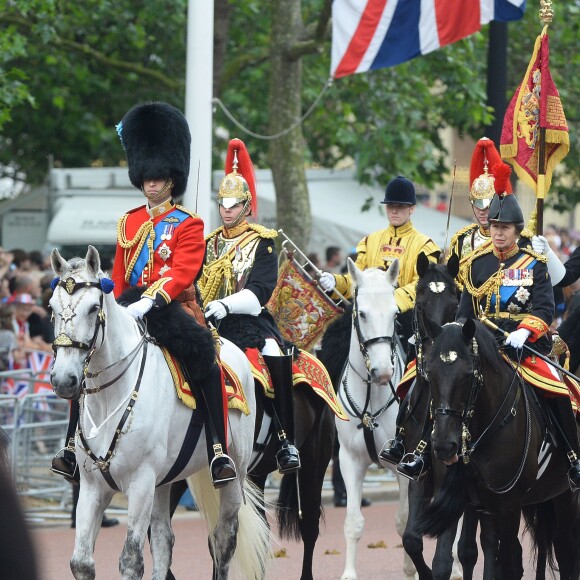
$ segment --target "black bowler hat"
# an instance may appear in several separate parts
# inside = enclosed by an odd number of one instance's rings
[[[380,203],[387,204],[397,204],[416,205],[416,194],[414,185],[410,180],[402,176],[397,176],[389,182],[386,188],[384,200]]]

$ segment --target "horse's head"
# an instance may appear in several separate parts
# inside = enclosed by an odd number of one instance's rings
[[[393,374],[393,368],[395,324],[397,309],[394,292],[399,270],[399,262],[396,258],[386,271],[376,268],[372,268],[361,271],[349,257],[347,265],[354,289],[353,322],[354,329],[353,338],[357,340],[372,382],[382,385],[388,384]]]
[[[429,261],[426,255],[422,251],[417,258],[417,272],[419,276],[416,289],[416,299],[415,303],[416,315],[421,311],[428,312],[431,318],[436,324],[441,325],[453,321],[458,307],[458,292],[455,280],[459,269],[459,258],[453,253],[446,265],[437,264]],[[425,330],[419,323],[418,329],[422,340],[428,336]],[[421,317],[417,316],[418,323]]]
[[[103,292],[111,292],[112,281],[100,278],[100,258],[98,252],[93,246],[89,246],[85,259],[73,258],[69,261],[64,260],[56,248],[51,255],[51,262],[54,272],[58,278],[53,281],[53,295],[50,301],[50,305],[53,312],[55,336],[53,347],[55,351],[55,359],[51,374],[51,382],[56,394],[64,399],[75,399],[80,395],[84,368],[97,344],[97,339],[103,340],[105,319],[103,307]]]
[[[469,419],[469,415],[480,385],[478,382],[480,378],[478,347],[475,339],[476,323],[472,320],[467,320],[462,324],[454,322],[440,326],[431,319],[428,314],[424,313],[422,317],[428,333],[433,339],[433,344],[428,350],[425,357],[427,373],[431,388],[434,423],[432,442],[436,457],[448,464],[456,462],[461,449],[463,426]]]

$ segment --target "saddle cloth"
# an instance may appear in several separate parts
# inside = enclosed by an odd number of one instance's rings
[[[336,396],[331,380],[326,369],[318,359],[306,351],[299,349],[299,355],[293,362],[293,386],[303,383],[311,387],[313,391],[325,401],[337,417],[345,421],[349,420]],[[274,388],[269,371],[259,350],[255,348],[250,348],[245,350],[246,355],[251,364],[253,375],[256,383],[262,386],[265,396],[269,398],[274,398]]]
[[[573,409],[577,414],[580,410],[580,384],[566,375],[563,380],[558,375],[555,368],[550,365],[543,360],[532,355],[521,360],[520,364],[513,361],[503,353],[502,356],[506,362],[521,378],[535,387],[547,392],[552,396],[569,396],[571,400]],[[416,377],[416,359],[413,359],[407,366],[406,370],[402,378],[397,387],[396,392],[401,399],[405,397],[413,381]]]
[[[249,415],[250,411],[242,385],[234,371],[225,362],[220,360],[219,364],[225,379],[226,391],[228,399],[228,408],[238,409],[246,415]],[[194,395],[189,384],[186,380],[182,371],[181,366],[177,360],[166,348],[162,348],[163,353],[174,382],[178,398],[188,407],[195,410],[197,406]]]

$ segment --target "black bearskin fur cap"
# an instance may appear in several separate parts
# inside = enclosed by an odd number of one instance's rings
[[[126,113],[117,129],[126,152],[130,180],[135,187],[141,189],[146,179],[173,179],[174,185],[172,196],[177,199],[185,193],[190,167],[190,149],[191,137],[187,121],[180,111],[167,103],[157,102],[137,105]]]
[[[210,330],[202,326],[190,315],[183,308],[179,302],[172,301],[162,309],[153,308],[145,316],[148,332],[156,341],[160,345],[167,348],[187,369],[192,381],[199,381],[207,375],[216,359],[216,351],[213,336]],[[117,300],[118,304],[127,305],[138,301],[145,289],[144,287],[133,287],[124,291]]]

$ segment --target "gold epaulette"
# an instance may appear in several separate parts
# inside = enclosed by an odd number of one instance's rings
[[[459,273],[457,278],[463,280],[468,280],[470,268],[474,260],[478,258],[487,254],[492,253],[493,249],[493,244],[484,244],[478,248],[474,250],[466,257],[464,262],[460,264],[460,268]]]
[[[520,249],[525,253],[535,258],[539,261],[543,263],[547,263],[548,259],[547,256],[544,255],[535,251],[531,248],[527,247],[524,247]]]
[[[257,233],[262,238],[269,239],[273,239],[278,236],[278,232],[275,230],[267,228],[259,224],[248,224],[248,230],[251,230]],[[205,239],[206,241],[214,237],[224,231],[224,226],[221,226],[206,236]]]
[[[249,228],[259,234],[261,238],[269,239],[273,239],[277,237],[278,233],[276,230],[268,228],[259,224],[255,224],[251,223]]]
[[[174,207],[180,210],[189,215],[193,218],[196,218],[201,219],[199,215],[187,208],[181,205],[177,204]]]
[[[477,224],[473,223],[463,227],[454,234],[451,239],[450,246],[454,245],[458,239],[460,237],[474,230],[478,229],[479,226]]]

